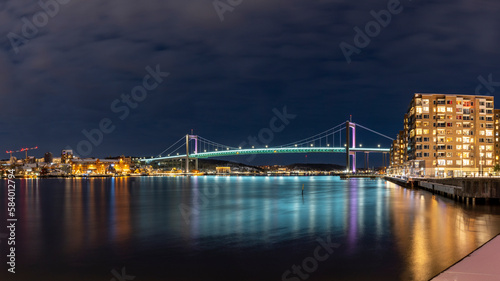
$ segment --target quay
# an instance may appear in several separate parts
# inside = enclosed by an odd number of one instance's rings
[[[360,178],[367,178],[372,179],[383,178],[386,176],[382,174],[359,174],[345,173],[343,174],[339,174],[341,180],[342,179]]]
[[[403,178],[386,176],[384,179],[402,186],[413,188],[420,188],[431,192],[440,195],[465,203],[472,203],[483,202],[487,203],[500,201],[500,178],[481,177],[477,178],[424,178]]]

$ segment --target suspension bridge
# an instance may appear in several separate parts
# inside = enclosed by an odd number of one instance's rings
[[[195,160],[195,169],[198,170],[198,159],[230,156],[263,154],[304,153],[342,153],[346,154],[346,163],[347,171],[356,172],[356,153],[390,153],[390,148],[381,148],[379,144],[376,148],[356,146],[356,129],[360,128],[388,139],[392,142],[394,139],[356,123],[350,121],[346,121],[330,129],[310,137],[294,142],[274,147],[260,147],[250,146],[252,148],[234,147],[214,142],[197,135],[188,134],[184,136],[155,157],[138,159],[144,163],[151,163],[156,161],[160,161],[181,159],[185,159],[185,171],[189,173],[189,160]],[[345,143],[342,147],[342,132],[345,132]]]

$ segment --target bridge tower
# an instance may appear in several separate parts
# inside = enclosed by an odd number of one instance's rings
[[[356,128],[356,124],[352,122],[348,121],[346,121],[346,168],[347,172],[352,171],[354,174],[356,171],[356,152],[354,151],[350,151],[351,145],[351,138],[352,140],[352,148],[356,148],[356,136],[355,132]],[[350,166],[351,160],[351,155],[352,157],[352,170]],[[352,138],[350,134],[350,133],[350,129],[352,129]]]
[[[193,139],[195,140],[194,153],[195,154],[199,153],[198,152],[198,136],[196,135],[191,135],[187,134],[186,137],[186,154],[185,161],[186,161],[185,165],[186,173],[189,173],[190,169],[189,171],[189,141]],[[198,158],[195,158],[195,169],[198,170]]]

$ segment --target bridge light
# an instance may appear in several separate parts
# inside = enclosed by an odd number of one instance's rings
[[[215,151],[218,151],[218,149],[215,149]]]
[[[256,147],[252,146],[252,150],[253,149]]]
[[[167,155],[170,156],[170,154]]]
[[[242,149],[242,147],[239,147],[239,149]]]
[[[207,152],[206,148],[204,151],[205,152]]]
[[[295,144],[295,148],[296,147],[299,145]]]
[[[379,143],[378,147],[380,148],[381,147]]]
[[[179,155],[179,153],[176,154]]]
[[[315,145],[312,144],[309,146],[313,147]]]
[[[265,145],[266,148],[268,148],[268,145]]]
[[[362,144],[360,144],[359,147],[362,147]]]
[[[229,150],[229,148],[226,149]]]
[[[330,145],[331,144],[327,144],[328,148]]]
[[[345,147],[348,145],[344,144],[344,148]]]

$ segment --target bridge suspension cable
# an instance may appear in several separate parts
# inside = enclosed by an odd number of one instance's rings
[[[340,124],[325,131],[317,134],[313,136],[294,142],[279,146],[282,147],[290,147],[307,144],[327,137],[345,129],[345,126],[344,128],[336,129],[338,128],[345,125],[345,123],[340,123]]]
[[[185,140],[184,136],[183,138],[182,136],[179,140],[163,151],[159,154],[158,153],[157,157],[160,157],[166,152],[178,143],[183,140]],[[178,148],[172,151],[174,151],[174,152],[180,148],[180,147]],[[183,145],[185,145],[184,143]]]
[[[368,128],[357,123],[356,122],[356,126],[358,126],[373,133],[377,134],[381,136],[391,140],[393,141],[394,139],[385,135],[380,133]]]
[[[238,148],[227,145],[225,145],[218,143],[212,141],[207,139],[200,136],[198,136],[198,141],[199,139],[201,143],[203,143],[214,146],[214,147],[225,148],[234,149],[238,149]]]

